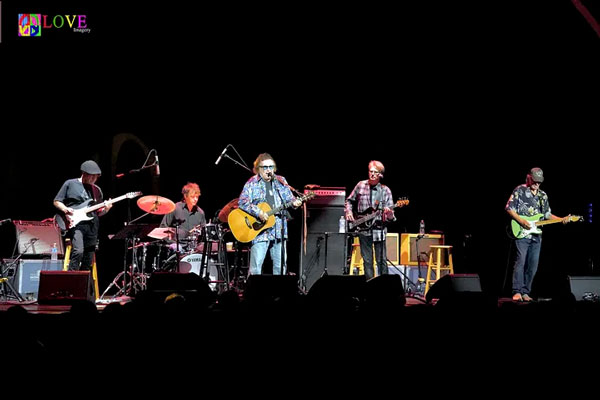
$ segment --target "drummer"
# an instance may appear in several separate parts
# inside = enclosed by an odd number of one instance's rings
[[[192,251],[196,246],[195,234],[196,228],[204,226],[206,223],[205,213],[197,204],[201,192],[198,184],[189,182],[182,188],[183,199],[175,204],[175,209],[171,212],[163,216],[160,227],[174,227],[178,225],[179,240],[183,251]],[[175,241],[175,237],[172,237],[173,241]]]

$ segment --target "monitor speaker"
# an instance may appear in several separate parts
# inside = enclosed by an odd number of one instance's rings
[[[213,300],[214,296],[213,292],[209,286],[201,277],[194,273],[160,272],[155,272],[150,275],[147,284],[147,293],[155,300],[164,300],[172,294],[179,294],[191,302],[200,303],[203,305],[209,305]]]
[[[575,298],[576,301],[587,300],[588,298],[591,300],[597,299],[600,294],[600,276],[568,276],[569,283],[571,292]]]
[[[69,304],[80,301],[93,301],[93,294],[91,274],[90,271],[41,271],[40,276],[38,300],[38,304]]]
[[[326,275],[317,280],[308,292],[307,297],[314,302],[353,298],[363,301],[365,292],[366,279],[364,275],[346,275],[342,276]]]
[[[441,299],[459,293],[469,292],[472,293],[481,293],[482,291],[479,276],[476,274],[447,274],[434,283],[428,291],[426,297],[427,303],[434,299]]]
[[[294,301],[298,292],[297,277],[292,275],[250,275],[247,280],[244,292],[244,301],[251,305],[260,304],[270,304],[279,301]]]

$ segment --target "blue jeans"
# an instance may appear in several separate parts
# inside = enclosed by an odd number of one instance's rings
[[[266,241],[254,243],[251,248],[250,265],[250,275],[257,275],[262,273],[262,267],[268,250],[269,251],[273,266],[273,275],[277,275],[281,274],[281,240],[272,240],[270,241]],[[287,260],[287,251],[284,256]],[[284,275],[286,272],[285,265],[284,267]]]
[[[517,293],[526,294],[530,294],[533,280],[537,271],[542,240],[541,236],[533,234],[531,239],[525,238],[515,240],[515,256],[512,285],[512,290],[513,294]]]

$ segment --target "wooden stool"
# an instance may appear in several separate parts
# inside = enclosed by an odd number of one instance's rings
[[[93,257],[92,272],[92,277],[94,284],[94,292],[95,300],[98,300],[99,296],[99,286],[97,274],[96,257],[95,253]],[[70,239],[66,239],[65,242],[66,246],[64,259],[63,264],[63,271],[68,271],[68,267],[70,262],[70,256],[72,248]]]
[[[452,245],[431,245],[430,248],[425,290],[425,295],[432,285],[441,278],[441,271],[449,271],[450,274],[454,274],[452,256]],[[446,250],[447,256],[447,264],[443,264],[443,255],[442,250]],[[430,279],[433,271],[435,271],[435,280]],[[433,262],[435,257],[435,263]]]
[[[355,268],[357,271],[357,275],[364,275],[364,265],[362,257],[360,251],[360,247],[359,238],[355,237],[352,244],[352,253],[351,258],[349,275],[354,275]]]

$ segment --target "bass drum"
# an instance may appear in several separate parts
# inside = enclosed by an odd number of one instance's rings
[[[179,265],[179,273],[193,273],[200,276],[201,269],[203,256],[201,253],[193,253],[181,258]],[[208,256],[209,285],[212,290],[216,290],[216,288],[218,277],[218,272],[215,260]]]

